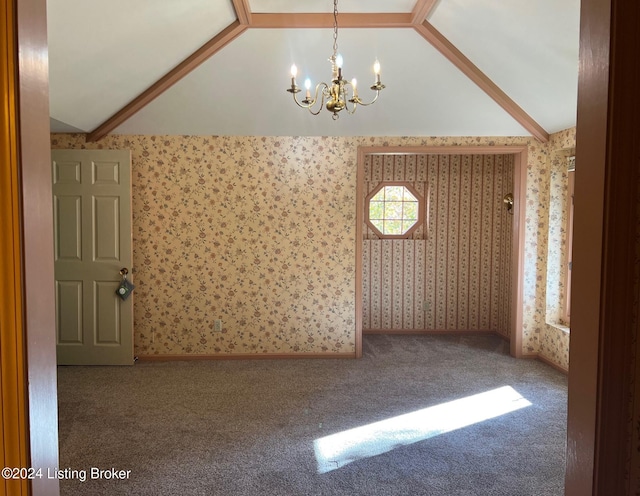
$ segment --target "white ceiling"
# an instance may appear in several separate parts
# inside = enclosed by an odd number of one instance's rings
[[[290,84],[289,68],[294,61],[299,69],[298,84],[309,76],[315,84],[331,77],[332,29],[260,29],[251,27],[111,132],[118,134],[278,135],[356,135],[397,136],[530,135],[526,129],[412,28],[340,28],[338,41],[346,78],[358,77],[361,98],[366,98],[374,78],[372,63],[377,57],[382,67],[382,81],[387,87],[376,104],[334,121],[328,111],[314,117],[296,106],[287,90]],[[50,87],[50,112],[53,132],[92,131],[197,49],[237,19],[232,0],[109,0],[48,0]],[[439,0],[427,20],[550,134],[575,125],[578,66],[579,0],[509,0]],[[252,13],[328,13],[333,11],[332,0],[248,0]],[[340,0],[340,13],[410,13],[417,0]]]

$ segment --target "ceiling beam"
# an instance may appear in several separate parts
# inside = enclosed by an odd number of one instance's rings
[[[413,25],[417,32],[422,36],[443,55],[497,103],[533,136],[541,142],[546,143],[549,139],[549,134],[513,100],[492,81],[459,50],[428,22],[424,20],[423,24]]]
[[[434,8],[438,0],[418,0],[412,12],[412,16],[411,21],[412,24],[420,24],[427,19],[430,14]]]
[[[195,52],[93,131],[87,134],[87,141],[97,141],[121,124],[249,28],[333,28],[334,19],[332,13],[252,13],[248,0],[231,0],[238,19]],[[475,65],[425,19],[430,15],[437,4],[439,0],[417,0],[411,13],[346,13],[337,15],[339,27],[352,28],[403,28],[412,27],[426,40],[477,85],[538,140],[544,143],[548,141],[549,134]]]
[[[252,12],[247,0],[232,0],[233,6],[237,17],[240,24],[249,25],[252,23]]]
[[[140,110],[224,47],[243,33],[249,27],[235,20],[227,27],[146,90],[98,127],[87,135],[86,139],[88,142],[97,141],[108,134],[114,129]]]
[[[252,18],[251,28],[332,28],[334,21],[332,13],[253,13]],[[339,13],[338,18],[338,28],[386,28],[411,27],[411,13]]]

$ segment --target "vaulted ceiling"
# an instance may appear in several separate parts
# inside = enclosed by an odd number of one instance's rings
[[[52,132],[86,132],[91,140],[110,133],[133,134],[388,136],[533,136],[544,142],[549,134],[575,125],[578,69],[579,0],[340,0],[338,50],[344,57],[344,73],[347,78],[358,77],[361,99],[366,100],[374,81],[373,60],[380,60],[382,81],[386,86],[375,105],[360,108],[352,116],[343,112],[335,122],[326,110],[316,117],[297,107],[286,90],[291,84],[289,69],[293,62],[299,67],[299,85],[307,76],[315,83],[331,79],[333,0],[48,0],[48,22],[50,81],[50,111]]]

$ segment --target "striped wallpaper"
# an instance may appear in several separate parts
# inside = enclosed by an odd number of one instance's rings
[[[382,182],[408,181],[423,196],[425,213],[423,225],[406,240],[379,239],[375,232],[365,225],[363,231],[363,330],[394,331],[458,331],[473,330],[496,331],[506,336],[510,335],[511,303],[511,260],[513,216],[507,213],[503,200],[504,195],[513,191],[513,155],[369,155],[365,162],[365,196]]]

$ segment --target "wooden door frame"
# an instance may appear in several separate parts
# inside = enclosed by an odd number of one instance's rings
[[[23,337],[25,345],[20,358],[27,364],[22,383],[27,400],[23,429],[28,431],[28,466],[45,470],[58,468],[58,412],[56,376],[52,193],[51,177],[46,9],[46,0],[6,0],[2,7],[10,3],[16,14],[13,37],[16,42],[16,62],[14,78],[17,89],[16,110],[15,115],[8,116],[8,126],[17,138],[17,161],[9,164],[16,169],[20,199],[18,221],[21,234],[20,270],[13,280],[21,282],[21,301],[22,329],[15,328],[15,334]],[[43,477],[30,480],[29,494],[33,496],[59,496],[59,480]]]
[[[596,495],[600,496],[637,494],[640,466],[637,423],[639,412],[640,390],[638,386],[638,350],[637,255],[640,242],[637,238],[639,191],[640,121],[640,68],[638,26],[640,22],[640,3],[621,0],[581,0],[580,51],[576,143],[576,160],[579,171],[575,177],[575,200],[572,285],[572,308],[568,411],[565,495],[570,496]]]
[[[362,274],[363,264],[362,259],[363,247],[364,201],[364,164],[366,155],[430,154],[443,155],[471,154],[490,155],[510,154],[514,156],[514,220],[512,244],[513,262],[512,299],[514,307],[510,325],[511,329],[510,350],[512,356],[519,358],[523,356],[522,345],[524,252],[524,239],[525,211],[523,199],[525,198],[526,184],[527,147],[523,145],[500,146],[359,146],[357,156],[356,219],[355,302],[355,358],[362,358],[362,328],[363,318],[362,313],[363,305]]]
[[[15,24],[15,6],[10,2],[3,2],[0,20],[0,74],[1,115],[9,117],[0,121],[0,163],[5,164],[0,170],[0,210],[2,217],[0,224],[0,329],[0,401],[3,424],[0,433],[0,458],[2,467],[25,467],[29,465],[27,445],[29,440],[27,415],[25,346],[23,328],[22,265],[20,231],[19,144],[15,126],[17,111]],[[28,480],[5,480],[0,483],[3,489],[1,494],[28,495]]]

